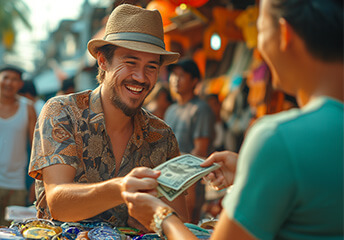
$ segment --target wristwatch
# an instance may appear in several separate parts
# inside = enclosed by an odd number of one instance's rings
[[[177,216],[176,212],[171,208],[167,207],[160,207],[155,213],[153,217],[152,221],[150,225],[151,229],[155,231],[161,239],[165,239],[162,227],[162,224],[164,220],[173,215],[175,215]]]

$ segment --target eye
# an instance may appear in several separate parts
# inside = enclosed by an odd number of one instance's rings
[[[153,72],[157,70],[159,68],[155,65],[147,65],[146,68],[148,71]]]
[[[134,66],[136,63],[133,61],[126,61],[126,65],[127,64],[131,66]]]

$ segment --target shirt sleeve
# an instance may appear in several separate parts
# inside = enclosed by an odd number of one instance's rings
[[[44,106],[35,126],[34,136],[32,150],[31,159],[29,167],[29,175],[34,178],[42,180],[41,170],[46,167],[56,164],[67,164],[77,168],[80,161],[77,156],[77,145],[75,139],[76,130],[72,118],[73,120],[72,112],[67,105],[60,101],[52,99]]]
[[[273,239],[295,204],[296,187],[295,179],[291,164],[289,155],[282,138],[278,135],[278,129],[270,124],[263,124],[258,122],[250,131],[246,138],[239,156],[235,181],[233,187],[227,194],[223,201],[224,208],[229,218],[234,219],[255,236],[260,239]]]

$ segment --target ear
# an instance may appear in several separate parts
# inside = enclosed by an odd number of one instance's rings
[[[291,27],[287,21],[283,18],[281,18],[279,19],[280,33],[280,49],[281,51],[285,51],[290,45],[293,34],[292,28]]]
[[[105,71],[107,70],[107,66],[106,62],[107,63],[105,58],[101,52],[97,52],[97,59],[99,68],[100,68]]]
[[[193,78],[192,81],[193,88],[195,89],[199,82],[199,79],[197,78]]]

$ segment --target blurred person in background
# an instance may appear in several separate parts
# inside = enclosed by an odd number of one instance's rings
[[[0,154],[1,152],[0,161],[0,225],[8,225],[4,218],[5,208],[11,205],[26,206],[27,200],[27,193],[25,184],[26,174],[26,168],[28,163],[27,148],[27,144],[31,145],[34,127],[36,120],[36,113],[32,101],[19,95],[18,92],[22,87],[24,83],[22,77],[23,71],[15,66],[5,66],[0,69]]]
[[[156,91],[152,97],[150,98],[145,107],[146,109],[161,119],[165,119],[164,118],[165,113],[168,108],[173,102],[173,100],[168,87],[165,86],[160,83],[159,85],[157,82],[157,85],[153,91],[153,92]]]
[[[221,151],[225,150],[225,143],[226,137],[227,127],[226,123],[222,120],[221,115],[221,103],[218,98],[218,94],[209,94],[205,96],[205,99],[208,104],[211,108],[216,117],[215,130],[215,137],[213,143],[212,142],[215,151]]]
[[[45,101],[38,96],[36,88],[33,81],[31,80],[25,80],[23,84],[23,87],[19,90],[18,94],[25,97],[29,99],[34,103],[34,107],[36,112],[37,117],[38,117],[45,103]]]
[[[33,81],[31,80],[25,80],[22,87],[18,92],[18,94],[22,96],[27,98],[33,102],[36,114],[37,119],[45,103],[45,101],[40,98],[37,94],[36,88]],[[27,205],[31,205],[35,200],[34,179],[32,178],[27,174],[26,175],[26,187],[28,191]],[[28,142],[27,145],[28,159],[30,159],[31,151],[31,142]],[[26,171],[27,173],[27,169],[26,167]]]
[[[176,136],[181,153],[188,153],[199,157],[206,158],[213,150],[212,144],[214,137],[215,116],[208,104],[203,100],[198,97],[195,93],[195,89],[197,85],[201,80],[201,76],[197,64],[191,59],[185,58],[174,64],[168,66],[170,90],[176,94],[176,103],[172,104],[166,111],[164,120],[172,129]],[[197,224],[199,220],[202,206],[205,200],[205,186],[199,181],[190,187],[186,196],[189,212],[191,216],[191,222]]]
[[[296,97],[300,109],[294,109],[262,117],[249,129],[240,152],[236,167],[236,156],[231,152],[214,153],[203,166],[208,166],[214,162],[220,163],[222,167],[206,177],[219,189],[229,186],[236,168],[234,185],[223,200],[223,211],[210,239],[263,239],[306,240],[310,239],[327,240],[343,240],[343,226],[343,157],[343,120],[344,111],[343,72],[343,0],[311,0],[307,1],[293,0],[261,0],[258,22],[258,48],[272,72],[274,87]],[[157,219],[159,213],[172,211],[158,199],[149,194],[136,192],[122,192],[129,207],[129,213],[139,219],[144,225],[149,226],[154,214]],[[158,223],[152,222],[153,229],[166,235],[168,239],[197,239],[174,214],[161,217]]]
[[[62,95],[67,94],[74,93],[76,92],[75,87],[74,77],[70,77],[68,78],[63,80],[62,83],[61,90],[58,91],[56,95],[59,96],[57,95]]]

